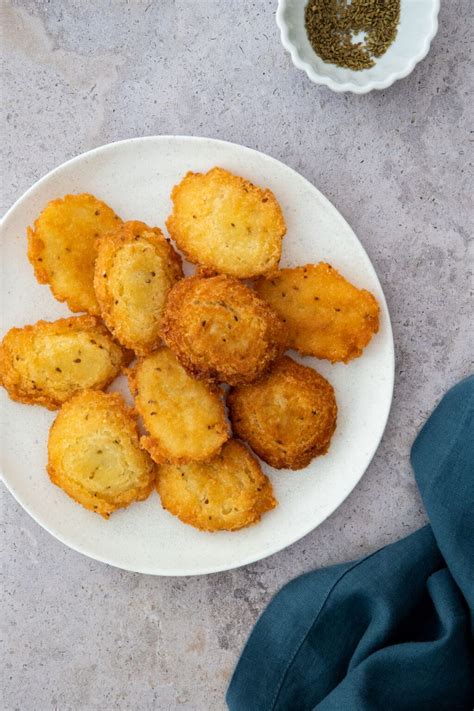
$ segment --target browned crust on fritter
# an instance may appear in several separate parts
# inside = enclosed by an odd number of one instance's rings
[[[111,286],[111,272],[118,253],[126,245],[145,245],[153,247],[155,257],[163,264],[165,274],[157,274],[151,271],[146,283],[155,286],[157,281],[161,276],[161,281],[158,285],[163,295],[163,307],[167,293],[173,284],[183,277],[182,260],[158,227],[150,227],[139,221],[128,221],[120,225],[116,231],[97,241],[98,254],[95,265],[94,286],[102,317],[108,327],[120,343],[133,350],[138,355],[143,356],[153,351],[160,343],[159,329],[162,314],[157,312],[156,307],[150,300],[150,295],[141,295],[144,300],[142,309],[154,309],[151,315],[156,322],[156,327],[151,334],[142,334],[140,338],[134,337],[131,321],[134,314],[128,313],[126,318],[117,315],[115,307],[121,297],[115,287],[123,288],[123,284],[115,284]]]
[[[234,434],[247,442],[258,456],[275,468],[301,469],[307,466],[314,457],[326,453],[336,426],[337,407],[333,388],[325,378],[311,368],[301,365],[284,355],[264,377],[253,384],[233,388],[228,395],[227,402]]]
[[[48,442],[48,461],[47,470],[51,481],[82,506],[108,519],[113,511],[126,507],[133,502],[145,500],[153,490],[156,473],[156,466],[149,457],[140,447],[137,426],[137,417],[135,411],[127,406],[120,394],[86,390],[78,393],[63,405],[51,427]],[[62,425],[63,419],[68,419],[72,429],[72,419],[87,416],[88,408],[92,409],[95,416],[99,412],[103,412],[103,420],[107,427],[115,426],[127,440],[127,444],[133,452],[135,465],[134,470],[138,476],[138,467],[141,467],[140,478],[131,488],[116,494],[100,495],[91,491],[83,484],[73,479],[64,471],[57,451],[62,442],[56,438],[57,431]],[[124,443],[114,439],[114,446],[124,447]],[[70,431],[69,425],[64,437],[68,438]]]
[[[367,290],[358,288],[351,283],[329,264],[323,262],[298,267],[281,269],[255,281],[254,288],[261,298],[265,299],[285,321],[288,327],[288,347],[293,348],[303,355],[308,355],[334,362],[347,362],[360,356],[379,328],[379,306],[374,296]]]
[[[202,267],[238,278],[247,278],[268,273],[278,265],[281,255],[281,244],[286,231],[286,225],[281,208],[272,191],[268,189],[262,189],[247,180],[217,166],[205,173],[188,172],[181,181],[172,190],[173,211],[166,222],[167,229],[189,261]],[[219,222],[207,224],[209,201],[205,199],[204,214],[200,214],[199,202],[193,198],[192,191],[204,186],[209,180],[213,181],[214,188],[218,189],[224,186],[232,191],[233,200],[218,214],[214,213],[214,218]],[[252,265],[248,249],[242,261],[238,252],[224,254],[226,243],[226,232],[234,238],[240,227],[243,234],[238,237],[237,246],[245,244],[249,231],[257,230],[257,236],[253,233],[253,241],[266,246],[263,251],[266,256],[259,254]],[[260,221],[250,214],[246,214],[240,203],[236,209],[235,200],[239,196],[247,203],[247,212],[259,205],[261,210],[260,217],[265,213],[265,225],[259,225]],[[196,213],[192,215],[196,221],[191,230],[186,225],[187,219],[179,205],[183,195],[187,195],[186,210]],[[209,235],[201,246],[197,243],[196,235],[190,233],[199,226],[200,236]],[[212,240],[212,249],[207,249],[205,243]],[[270,232],[273,240],[267,244]]]
[[[166,347],[160,347],[149,356],[138,359],[132,368],[126,369],[130,390],[135,398],[135,406],[142,419],[148,434],[141,437],[141,445],[157,464],[184,464],[196,461],[204,461],[218,453],[231,434],[226,415],[222,389],[213,383],[194,380],[181,365],[173,353],[173,358],[189,382],[186,393],[192,396],[193,408],[202,403],[202,398],[209,397],[207,407],[198,408],[195,414],[195,426],[197,426],[198,417],[202,417],[202,428],[199,440],[197,433],[193,434],[199,444],[197,448],[193,446],[193,442],[190,435],[186,445],[182,447],[179,455],[171,451],[171,442],[172,430],[176,431],[176,426],[162,427],[159,436],[153,436],[156,420],[151,416],[159,417],[163,403],[150,388],[148,396],[141,400],[140,391],[144,389],[145,383],[140,388],[140,374],[145,364],[152,358],[159,358],[161,353],[170,352]],[[174,380],[170,376],[166,390],[171,394]],[[180,411],[187,412],[187,404],[183,395]],[[215,410],[211,418],[211,408]],[[194,387],[197,392],[191,392]],[[210,440],[205,443],[204,438]],[[175,377],[180,377],[179,372]]]
[[[100,315],[99,306],[96,299],[93,287],[93,258],[90,265],[90,256],[85,265],[83,257],[78,259],[77,269],[82,272],[90,272],[90,284],[86,287],[75,293],[69,288],[66,293],[58,289],[50,269],[46,266],[45,257],[45,241],[47,237],[44,233],[45,214],[51,219],[51,210],[61,209],[80,200],[90,208],[94,209],[100,219],[97,233],[88,236],[88,244],[91,248],[86,251],[95,256],[94,240],[103,231],[100,226],[100,222],[104,222],[104,216],[107,217],[105,221],[110,229],[114,228],[121,220],[108,205],[91,194],[83,193],[81,194],[68,194],[63,197],[52,200],[47,204],[35,222],[33,228],[27,227],[28,251],[28,258],[33,267],[36,279],[41,284],[48,284],[55,298],[61,302],[66,302],[71,311],[76,312],[86,311],[94,315]],[[61,269],[59,261],[55,265],[56,270]],[[70,254],[73,245],[66,249]],[[82,235],[77,235],[79,241]]]
[[[223,447],[220,454],[205,462],[182,465],[166,465],[158,468],[156,487],[164,508],[184,522],[200,530],[211,532],[222,530],[233,531],[257,523],[264,513],[274,508],[277,504],[270,481],[262,471],[258,462],[241,442],[230,440]]]
[[[51,322],[41,320],[33,325],[27,325],[21,328],[13,328],[8,331],[0,345],[0,383],[7,391],[11,399],[24,404],[31,404],[40,405],[52,410],[58,409],[67,398],[75,394],[78,390],[74,390],[65,398],[58,390],[54,396],[54,386],[47,392],[24,381],[15,364],[18,354],[15,349],[15,342],[18,336],[25,336],[33,340],[36,334],[55,335],[85,332],[94,339],[103,340],[99,347],[108,348],[112,359],[112,352],[117,359],[114,366],[112,362],[109,375],[94,384],[94,389],[102,389],[108,386],[120,373],[122,368],[129,364],[133,357],[132,353],[121,348],[113,339],[101,321],[95,316],[85,315],[66,318]]]
[[[213,277],[218,275],[218,272],[217,272],[213,269],[206,267],[197,265],[195,273],[191,276],[193,276],[201,278],[208,278]]]
[[[237,280],[224,275],[205,278],[194,276],[179,281],[169,293],[162,324],[161,334],[164,341],[175,354],[182,364],[194,377],[219,381],[234,385],[251,382],[257,379],[285,349],[287,337],[286,328],[281,318],[261,299],[256,296],[253,291]]]

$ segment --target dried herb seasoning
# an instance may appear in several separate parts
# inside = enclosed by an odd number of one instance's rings
[[[376,58],[382,56],[395,39],[400,17],[400,0],[338,0],[309,0],[305,10],[305,25],[309,40],[314,50],[324,61],[354,70],[362,70],[374,66]],[[360,42],[356,36],[361,32],[366,36]]]

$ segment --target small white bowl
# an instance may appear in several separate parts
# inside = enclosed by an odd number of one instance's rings
[[[440,0],[401,0],[400,21],[395,41],[381,57],[377,59],[374,67],[359,71],[355,71],[324,62],[313,50],[307,36],[304,20],[304,12],[308,0],[279,0],[276,18],[284,47],[289,52],[296,67],[305,71],[313,82],[324,85],[337,92],[350,91],[361,95],[375,89],[385,89],[399,79],[409,75],[417,63],[427,55],[431,42],[437,31]]]

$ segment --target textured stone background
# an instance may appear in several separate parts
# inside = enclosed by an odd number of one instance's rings
[[[275,2],[212,0],[1,0],[3,36],[2,74],[1,207],[5,211],[37,178],[72,156],[113,140],[152,134],[192,134],[223,138],[267,152],[302,173],[330,198],[354,228],[375,264],[386,294],[393,321],[397,357],[395,397],[388,427],[378,453],[356,490],[330,519],[299,543],[269,559],[237,571],[199,578],[159,579],[123,572],[85,558],[63,546],[35,524],[2,487],[3,600],[1,620],[4,658],[1,709],[142,709],[216,711],[224,708],[224,692],[238,654],[256,618],[278,588],[301,571],[357,557],[411,532],[426,520],[407,458],[414,434],[443,392],[472,368],[469,318],[472,256],[469,252],[470,211],[468,183],[473,132],[468,120],[472,72],[468,65],[471,0],[442,2],[439,33],[426,60],[410,76],[384,92],[363,96],[337,95],[316,86],[292,66],[281,45],[274,20]]]

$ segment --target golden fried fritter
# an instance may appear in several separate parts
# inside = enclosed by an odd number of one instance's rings
[[[131,354],[124,351],[112,338],[100,320],[89,315],[66,318],[51,322],[42,321],[20,328],[12,328],[5,336],[0,346],[0,381],[12,399],[27,404],[40,404],[54,411],[79,390],[105,388],[120,372],[122,367],[129,363]]]
[[[327,263],[278,270],[266,278],[257,279],[255,289],[259,296],[267,301],[286,322],[289,328],[289,339],[288,346],[298,351],[303,355],[309,355],[335,362],[341,361],[346,363],[353,358],[359,357],[379,327],[379,306],[373,295],[365,289],[358,289]]]
[[[36,278],[40,284],[49,284],[54,296],[60,301],[65,301],[73,312],[85,311],[98,316],[100,312],[93,286],[94,264],[96,257],[95,241],[122,222],[111,208],[91,194],[77,194],[50,201],[36,221],[33,229],[28,228],[28,257],[34,268]]]
[[[131,391],[135,395],[137,409],[150,435],[141,438],[141,443],[157,463],[171,462],[176,463],[205,460],[217,453],[230,435],[221,393],[219,389],[193,379],[179,363],[172,352],[163,347],[141,360],[128,373]]]
[[[184,522],[204,531],[236,530],[259,521],[262,514],[276,506],[277,502],[274,497],[271,482],[263,473],[258,463],[243,444],[231,439],[223,447],[219,455],[205,462],[176,465],[163,465],[158,468],[156,488],[160,496],[163,507]]]
[[[169,290],[174,283],[183,276],[180,258],[158,228],[151,228],[142,222],[130,221],[122,224],[105,238],[98,241],[98,254],[95,266],[94,287],[104,321],[117,339],[124,345],[140,355],[146,355],[159,345],[160,339],[159,331],[165,302]]]
[[[228,397],[229,412],[235,435],[246,441],[261,458],[275,468],[302,469],[316,456],[326,454],[336,425],[337,407],[333,388],[322,376],[312,369],[297,363],[284,355],[262,379],[252,384],[232,389]]]
[[[170,292],[166,304],[162,327],[162,339],[173,350],[184,367],[195,376],[223,381],[232,385],[254,381],[284,351],[287,335],[285,325],[272,309],[249,288],[231,277],[221,275],[207,278],[195,276],[184,279],[177,283]]]
[[[71,497],[86,508],[108,518],[116,509],[128,506],[131,502],[145,500],[153,488],[157,468],[146,452],[140,448],[134,411],[127,408],[120,394],[85,390],[75,395],[62,407],[50,430],[48,445],[48,472],[52,482],[60,487]]]
[[[282,239],[286,232],[285,221],[280,207],[273,193],[269,189],[262,190],[250,182],[219,167],[215,167],[205,174],[189,172],[172,191],[173,211],[166,224],[171,235],[188,258],[192,262],[238,278],[247,278],[267,273],[276,267],[280,261]]]

